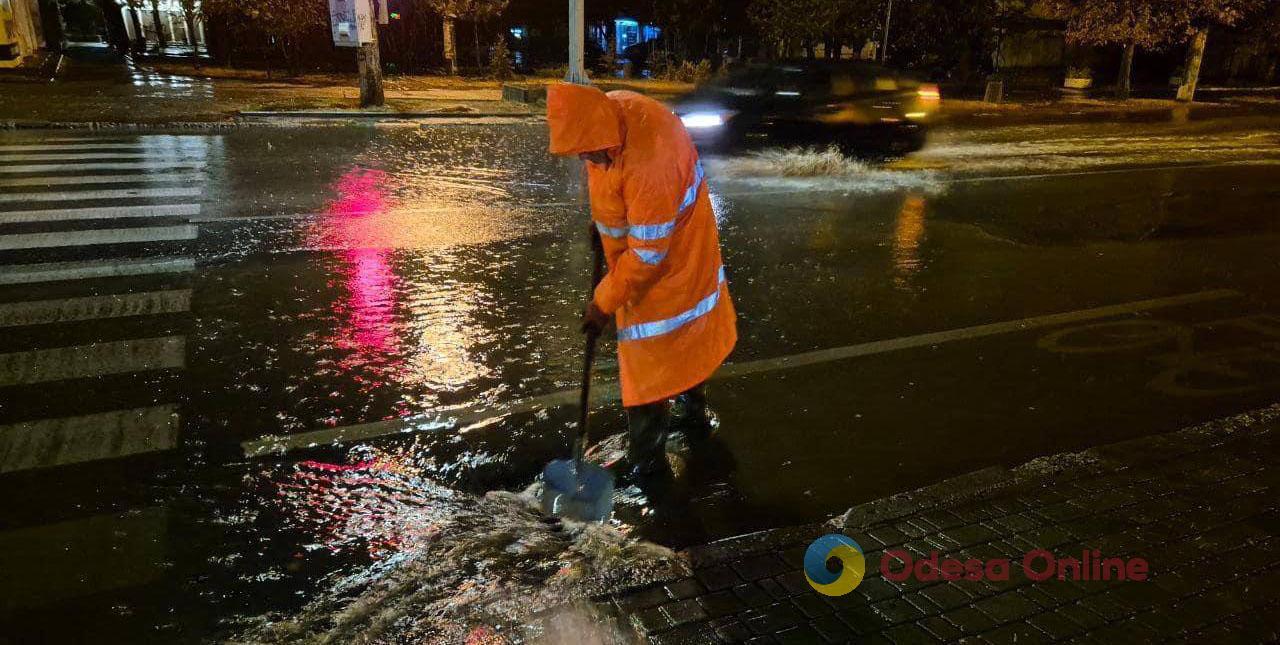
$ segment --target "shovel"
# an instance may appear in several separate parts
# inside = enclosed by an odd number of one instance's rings
[[[598,335],[592,331],[587,333],[580,397],[580,412],[572,459],[551,461],[543,470],[542,509],[546,514],[583,521],[604,522],[611,515],[614,487],[613,477],[609,471],[584,459],[587,440],[591,374]],[[592,286],[597,285],[603,274],[603,248],[598,232],[593,228],[591,232],[591,243],[593,254],[593,267]]]

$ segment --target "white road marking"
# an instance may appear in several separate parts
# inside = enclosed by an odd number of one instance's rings
[[[0,211],[0,224],[61,221],[164,217],[181,217],[198,215],[201,211],[201,204],[174,204],[172,205],[147,205],[35,210],[11,211]]]
[[[0,145],[0,152],[37,152],[44,151],[97,149],[112,150],[147,150],[154,149],[156,145],[139,142],[110,142],[106,141],[98,142],[87,140],[75,140],[78,142],[27,144],[18,144]],[[194,144],[191,149],[205,149],[198,144]]]
[[[77,230],[39,233],[0,235],[0,250],[17,250],[43,248],[69,247],[148,242],[193,240],[198,236],[198,227],[191,225],[178,225],[132,228]]]
[[[1176,164],[1123,168],[1118,168],[1048,173],[951,178],[939,180],[943,183],[977,183],[1007,181],[1047,179],[1100,175],[1136,173],[1175,170],[1212,168],[1221,167],[1230,167],[1252,165],[1274,165],[1278,160],[1259,159],[1261,160],[1240,160],[1234,161]]]
[[[206,177],[202,174],[193,173],[189,174],[176,174],[148,173],[146,174],[114,175],[69,176],[24,177],[0,179],[0,187],[27,187],[73,185],[168,182],[179,183],[193,183],[205,181]]]
[[[178,197],[194,197],[202,194],[202,187],[173,187],[171,188],[138,188],[99,190],[67,191],[27,193],[0,193],[0,203],[9,202],[38,202],[94,200],[136,199],[173,198]]]
[[[34,153],[0,154],[0,162],[66,161],[101,160],[113,159],[124,160],[141,160],[191,156],[203,157],[206,151],[201,149],[186,152],[181,150],[167,149],[154,149],[143,152],[133,153],[106,152],[96,153]]]
[[[1123,315],[1160,308],[1188,305],[1241,296],[1239,292],[1230,289],[1200,292],[976,326],[866,343],[762,360],[724,365],[712,378],[717,380],[934,345]],[[576,403],[578,390],[564,390],[540,396],[518,400],[503,406],[468,406],[442,410],[437,415],[388,420],[280,436],[268,436],[241,443],[246,458],[283,454],[295,450],[324,445],[335,445],[392,435],[463,427],[498,416],[527,412]],[[609,382],[593,387],[593,402],[610,402],[620,397],[617,382]]]
[[[0,473],[4,473],[117,458],[137,454],[169,450],[176,447],[179,428],[178,410],[174,404],[62,418],[36,420],[0,427]]]
[[[190,310],[192,290],[186,289],[127,293],[48,300],[0,303],[0,328],[61,323],[66,322],[185,312]]]
[[[71,379],[179,368],[185,367],[185,336],[164,337],[97,343],[85,345],[0,354],[0,386],[37,384]]]
[[[169,273],[179,273],[195,271],[195,261],[190,258],[147,259],[130,259],[110,261],[78,261],[16,265],[3,265],[0,269],[0,285],[25,284],[59,281]]]
[[[17,165],[0,165],[0,173],[11,174],[26,173],[101,170],[168,170],[180,168],[202,169],[207,165],[207,161],[180,161],[176,160],[167,162],[117,162],[95,163],[51,164]]]

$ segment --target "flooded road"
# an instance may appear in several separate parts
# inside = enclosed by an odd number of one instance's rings
[[[516,121],[384,128],[246,129],[207,134],[27,132],[0,135],[0,477],[8,502],[0,516],[0,568],[12,574],[0,593],[3,632],[18,641],[194,642],[238,633],[252,616],[293,611],[336,582],[373,574],[440,531],[486,490],[523,490],[547,461],[567,454],[581,345],[576,326],[590,266],[576,168],[545,156],[545,125]],[[873,166],[818,152],[776,152],[707,161],[741,341],[709,392],[722,426],[709,452],[686,455],[684,495],[672,504],[645,508],[621,499],[617,528],[671,547],[834,515],[856,503],[985,467],[1161,431],[1275,401],[1280,390],[1279,120],[1257,117],[1224,121],[1036,126],[938,131],[927,149],[909,159]],[[596,433],[600,438],[623,430],[611,347],[602,353]]]

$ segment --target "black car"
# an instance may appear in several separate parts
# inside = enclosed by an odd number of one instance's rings
[[[744,63],[676,102],[674,109],[700,149],[731,149],[778,145],[837,146],[848,155],[899,154],[920,149],[924,144],[927,125],[941,102],[937,85],[924,83],[880,65],[864,61],[818,61]]]

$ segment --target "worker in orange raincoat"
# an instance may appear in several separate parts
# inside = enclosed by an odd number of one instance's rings
[[[710,431],[702,385],[726,359],[737,340],[736,317],[729,295],[708,188],[698,154],[679,118],[661,103],[631,91],[603,92],[596,88],[565,83],[550,86],[546,101],[552,155],[576,155],[587,161],[592,220],[602,239],[608,270],[584,313],[584,330],[602,331],[613,318],[616,323],[622,400],[628,415],[627,467],[638,481],[668,472],[664,449],[669,419],[669,400],[684,394],[691,438],[705,437]]]

